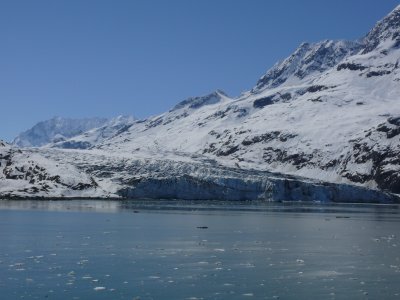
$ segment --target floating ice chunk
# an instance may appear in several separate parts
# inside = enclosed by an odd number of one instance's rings
[[[107,289],[105,287],[99,286],[100,287],[95,287],[94,290],[97,291],[101,291]]]
[[[245,267],[248,268],[253,268],[256,266],[252,263],[241,263],[240,265]]]

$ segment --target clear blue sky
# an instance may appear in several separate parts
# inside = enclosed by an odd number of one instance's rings
[[[388,0],[338,0],[332,1],[310,0],[282,0],[278,1],[256,0],[158,0],[107,0],[55,0],[41,1],[0,0],[0,138],[10,140],[20,132],[40,121],[55,116],[71,117],[114,116],[121,114],[130,114],[142,118],[164,112],[178,102],[190,96],[202,95],[219,88],[234,96],[252,87],[260,76],[277,61],[287,56],[303,41],[311,42],[326,39],[355,39],[363,36],[380,19],[393,9],[400,2]]]

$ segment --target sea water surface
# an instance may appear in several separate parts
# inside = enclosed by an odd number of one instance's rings
[[[343,205],[246,202],[130,201],[0,201],[0,299],[238,299],[400,299],[400,209],[398,205]]]

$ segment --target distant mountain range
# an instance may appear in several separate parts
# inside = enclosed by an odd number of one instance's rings
[[[254,88],[236,98],[231,98],[219,90],[205,96],[186,99],[166,113],[143,120],[136,120],[131,117],[119,117],[113,120],[97,119],[76,120],[54,119],[40,123],[16,138],[12,146],[3,144],[0,149],[1,173],[0,195],[27,197],[35,196],[52,197],[82,196],[103,197],[130,197],[204,199],[257,199],[335,201],[398,201],[400,192],[400,5],[384,18],[363,38],[356,41],[324,41],[317,43],[303,43],[289,57],[275,65],[259,79]],[[27,173],[30,167],[44,168],[47,175],[36,175],[31,180]],[[25,148],[33,146],[42,148]]]
[[[84,149],[89,148],[98,143],[117,134],[126,129],[136,120],[131,116],[119,116],[111,119],[99,118],[73,119],[57,117],[44,121],[40,122],[28,130],[17,136],[12,143],[16,146],[21,147],[54,147],[70,149]]]

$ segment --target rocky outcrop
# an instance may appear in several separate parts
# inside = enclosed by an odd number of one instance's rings
[[[365,137],[352,141],[352,148],[349,154],[343,162],[341,174],[355,182],[363,183],[367,181],[374,180],[380,189],[400,194],[400,117],[389,117],[386,122],[380,124],[376,127],[367,131]],[[366,166],[367,164],[368,168],[361,168],[356,166]]]
[[[0,198],[11,198],[20,197],[24,198],[35,197],[55,197],[79,195],[83,192],[92,193],[98,186],[94,178],[84,173],[79,171],[74,167],[46,159],[39,155],[10,147],[5,148],[0,148]]]
[[[364,40],[365,47],[362,52],[364,54],[368,53],[376,49],[386,41],[391,41],[391,47],[396,48],[400,47],[400,4],[388,15],[383,19],[377,23],[375,27],[368,33]]]
[[[337,41],[327,40],[315,44],[305,43],[301,44],[292,55],[269,70],[265,75],[260,78],[252,92],[257,93],[268,88],[272,88],[277,87],[285,83],[292,78],[292,79],[301,80],[308,76],[317,75],[333,67],[350,55],[354,54],[361,49],[362,45],[356,42],[344,41]]]

